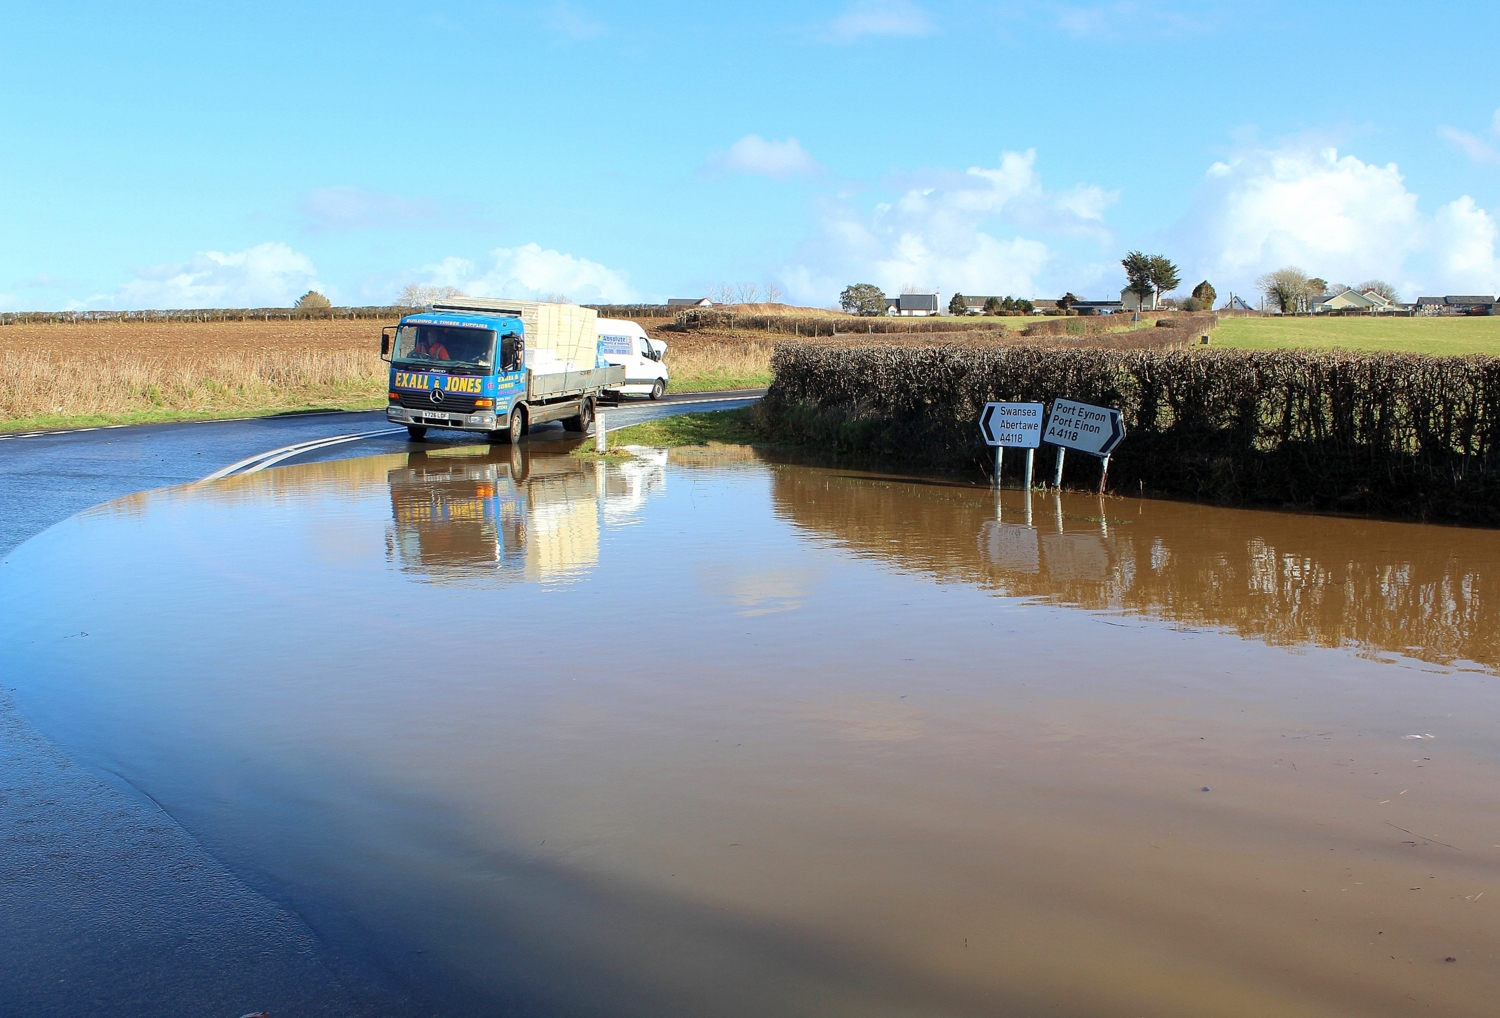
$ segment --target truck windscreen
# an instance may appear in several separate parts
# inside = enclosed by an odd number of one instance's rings
[[[431,325],[403,325],[398,330],[392,356],[392,362],[426,366],[446,366],[476,368],[488,371],[494,363],[494,350],[496,335],[493,330]]]

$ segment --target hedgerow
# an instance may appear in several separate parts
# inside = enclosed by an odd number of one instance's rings
[[[759,418],[775,439],[831,446],[843,452],[892,462],[980,470],[992,459],[976,423],[986,401],[1074,399],[1121,409],[1128,435],[1110,463],[1110,489],[1191,497],[1238,504],[1269,504],[1500,526],[1500,359],[1284,351],[893,347],[831,348],[783,345],[772,356],[774,379]],[[1099,482],[1098,461],[1076,455],[1069,458],[1063,483],[1093,486]],[[1043,447],[1041,473],[1050,472],[1052,451]]]

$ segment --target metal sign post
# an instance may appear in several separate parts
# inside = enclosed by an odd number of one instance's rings
[[[595,415],[595,450],[597,454],[605,454],[607,450],[607,430],[605,412],[596,410]]]
[[[1045,405],[1040,403],[1020,403],[992,402],[986,404],[980,418],[980,429],[986,443],[995,447],[994,485],[1000,488],[1004,449],[1008,447],[1028,449],[1026,486],[1030,487],[1031,453],[1040,443]]]
[[[1025,462],[1024,483],[1024,487],[1029,493],[1033,486],[1033,470],[1035,449],[1027,449]]]
[[[1043,440],[1057,447],[1057,455],[1054,487],[1060,487],[1066,451],[1070,449],[1089,454],[1102,460],[1104,469],[1100,489],[1102,493],[1110,455],[1123,439],[1125,434],[1122,416],[1118,410],[1058,398],[1053,402]]]

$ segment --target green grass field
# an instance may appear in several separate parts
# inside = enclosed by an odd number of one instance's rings
[[[1438,355],[1484,354],[1500,357],[1500,316],[1391,318],[1310,316],[1306,317],[1224,318],[1212,334],[1213,345],[1249,349],[1341,349],[1382,352],[1407,352]]]

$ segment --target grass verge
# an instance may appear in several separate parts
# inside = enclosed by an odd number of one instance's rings
[[[610,447],[635,445],[665,448],[719,444],[744,445],[762,443],[764,439],[755,428],[750,407],[728,410],[685,413],[626,427],[608,434]]]

